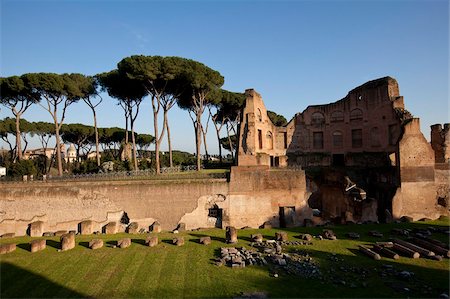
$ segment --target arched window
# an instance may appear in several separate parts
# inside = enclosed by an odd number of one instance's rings
[[[269,149],[273,149],[273,136],[271,132],[269,130],[266,135],[266,140],[267,148]]]
[[[340,122],[344,121],[344,113],[341,111],[334,111],[333,113],[332,111],[331,118],[331,122]]]
[[[334,131],[332,134],[333,146],[337,148],[339,148],[343,146],[343,135],[341,131]]]
[[[358,120],[362,120],[363,118],[363,111],[360,109],[355,109],[351,111],[350,115],[350,119],[351,121]]]
[[[319,125],[325,123],[325,118],[323,114],[319,112],[316,112],[312,114],[311,119],[311,124]]]
[[[258,107],[257,112],[257,118],[259,122],[262,122],[262,114],[260,109]]]

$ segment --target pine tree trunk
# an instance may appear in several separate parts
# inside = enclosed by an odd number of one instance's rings
[[[224,162],[222,160],[222,151],[220,139],[220,130],[214,122],[215,126],[216,132],[218,143],[219,155],[219,159],[220,163]]]
[[[202,131],[201,120],[201,115],[197,113],[196,116],[196,145],[197,163],[197,171],[200,171],[201,165],[201,155],[200,157],[201,145],[202,141],[201,136]]]
[[[132,140],[133,152],[134,168],[136,172],[138,169],[137,155],[136,150],[136,146],[134,130],[134,122],[132,118],[131,121],[131,128]]]
[[[154,109],[153,113],[154,119],[154,125],[155,143],[155,162],[156,174],[159,174],[160,172],[160,167],[159,150],[159,146],[160,144],[158,139],[159,134],[158,129],[158,124],[157,113]]]
[[[96,152],[97,166],[101,167],[100,166],[100,161],[99,144],[99,137],[97,125],[96,114],[95,109],[91,109],[93,110],[94,120],[95,137],[96,147]]]
[[[164,113],[164,120],[167,132],[167,136],[169,152],[169,160],[170,166],[172,169],[173,165],[173,159],[172,152],[171,139],[169,126],[168,121],[168,111],[165,110]]]
[[[62,162],[61,152],[60,143],[60,138],[59,127],[58,123],[56,119],[56,114],[54,118],[55,126],[56,144],[56,151],[57,161],[58,171],[58,175],[61,176],[63,175]]]
[[[207,147],[206,138],[206,133],[203,128],[203,125],[202,127],[203,143],[204,143],[205,155],[207,161],[209,161],[209,156]]]
[[[16,117],[16,156],[19,161],[22,159],[21,141],[20,122],[20,114],[17,114]]]

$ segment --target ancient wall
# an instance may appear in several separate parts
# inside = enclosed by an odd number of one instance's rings
[[[292,219],[286,219],[286,226],[296,226],[303,225],[305,219],[312,219],[312,211],[308,206],[307,201],[309,194],[306,189],[306,182],[304,170],[289,170],[283,169],[271,170],[267,167],[256,170],[254,167],[233,167],[231,175],[229,199],[229,224],[238,227],[248,226],[253,227],[257,227],[268,220],[275,227],[280,226],[280,209],[290,209],[292,212]]]
[[[307,202],[308,193],[306,191],[306,183],[304,171],[298,170],[269,170],[269,166],[239,166],[232,168],[231,172],[229,192],[226,198],[220,197],[203,197],[199,199],[198,206],[193,212],[185,215],[180,222],[186,223],[186,228],[190,229],[198,227],[214,227],[215,219],[211,217],[207,217],[207,210],[215,205],[223,211],[222,222],[223,227],[230,225],[238,228],[245,227],[259,228],[264,222],[269,222],[275,227],[280,226],[280,208],[286,207],[293,210],[292,219],[289,219],[290,223],[286,223],[287,226],[298,226],[303,225],[305,219],[312,219],[312,210],[308,207]]]
[[[238,154],[238,166],[244,166],[249,165],[286,166],[287,161],[286,156],[286,149],[291,140],[293,128],[293,122],[291,122],[285,127],[278,127],[273,124],[267,114],[267,110],[260,95],[251,88],[246,91],[246,104],[244,109],[242,115],[239,133],[240,134]]]
[[[102,231],[102,226],[111,221],[119,221],[125,211],[132,222],[137,221],[140,226],[147,229],[156,219],[160,222],[163,229],[175,229],[184,214],[191,212],[197,207],[198,199],[203,196],[217,196],[228,193],[228,183],[224,180],[184,180],[180,181],[127,181],[95,182],[73,182],[2,184],[0,194],[0,234],[14,232],[18,235],[24,235],[29,223],[40,220],[44,222],[46,231],[69,230],[77,230],[80,222],[84,220],[94,220],[94,231]]]
[[[435,160],[436,164],[443,163],[440,168],[444,168],[448,169],[448,166],[450,162],[450,124],[447,123],[442,126],[441,124],[436,124],[431,126],[431,144],[433,149],[435,153]]]
[[[409,216],[416,220],[423,218],[429,218],[434,219],[443,214],[448,214],[448,208],[447,210],[438,204],[438,191],[439,187],[435,180],[435,171],[434,167],[435,161],[435,154],[431,146],[420,131],[420,122],[418,118],[413,119],[403,127],[404,132],[398,145],[398,149],[400,176],[400,185],[392,201],[392,215],[396,218],[403,216]]]
[[[279,213],[281,207],[293,207],[295,212],[290,225],[299,227],[305,218],[311,218],[311,210],[307,206],[306,198],[305,173],[300,170],[270,171],[268,167],[232,167],[230,183],[224,179],[147,181],[63,182],[46,182],[3,184],[0,194],[0,234],[11,233],[18,235],[25,235],[29,224],[36,221],[43,221],[44,225],[43,231],[79,230],[78,226],[84,220],[93,220],[93,231],[102,231],[102,227],[111,222],[120,222],[125,211],[131,222],[137,222],[139,227],[147,230],[157,220],[164,230],[173,230],[182,222],[186,229],[233,226],[240,227],[248,226],[258,227],[268,220],[275,226],[280,226]],[[212,210],[220,210],[221,216],[211,215]]]
[[[350,91],[346,97],[332,104],[310,106],[301,113],[297,114],[295,118],[295,130],[293,134],[292,141],[287,150],[290,164],[299,164],[303,166],[328,165],[332,163],[332,155],[342,155],[344,165],[357,165],[355,160],[350,157],[343,157],[350,153],[379,152],[394,153],[400,132],[401,124],[395,108],[404,109],[403,98],[399,94],[398,85],[395,79],[388,77],[379,79],[370,81]]]

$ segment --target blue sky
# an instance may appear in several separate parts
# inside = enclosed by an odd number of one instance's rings
[[[429,125],[449,122],[448,86],[449,82],[449,2],[444,0],[410,1],[402,0],[386,1],[120,1],[43,1],[1,0],[1,37],[0,76],[18,75],[29,72],[76,72],[92,75],[113,69],[122,58],[136,54],[186,57],[202,62],[221,73],[225,78],[225,89],[241,92],[248,88],[254,88],[261,94],[268,109],[284,115],[288,120],[309,105],[333,102],[344,97],[349,90],[370,80],[388,75],[397,79],[408,110],[421,119],[422,132],[429,140]],[[194,133],[188,113],[175,107],[169,114],[174,145],[176,149],[194,152]],[[122,113],[116,102],[105,95],[104,103],[99,107],[99,127],[124,126]],[[69,108],[66,122],[92,123],[92,117],[88,107],[80,103]],[[151,107],[146,100],[137,121],[137,132],[153,134]],[[48,113],[39,107],[33,107],[23,116],[29,120],[51,121]],[[208,142],[211,152],[217,152],[215,136],[211,127]],[[2,108],[0,118],[10,115]]]

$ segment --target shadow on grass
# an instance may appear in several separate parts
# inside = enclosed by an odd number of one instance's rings
[[[78,244],[83,247],[90,249],[89,244],[90,243],[86,241],[84,242],[79,242]]]
[[[132,243],[140,244],[140,245],[148,247],[145,243],[145,240],[143,239],[131,239]]]
[[[210,236],[211,240],[216,241],[223,242],[221,243],[226,243],[226,239],[221,237],[214,236]],[[188,235],[193,236],[199,238],[208,236],[210,235],[204,234],[199,234],[191,233]]]
[[[60,285],[51,281],[40,275],[33,273],[7,262],[2,262],[0,267],[1,271],[0,281],[1,289],[0,298],[31,298],[29,297],[41,298],[55,297],[55,296],[67,298],[71,297],[74,298],[85,298],[88,296]],[[32,282],[32,284],[27,284],[27,282]]]
[[[190,242],[197,244],[201,244],[200,241],[201,240],[196,238],[194,239],[189,239],[189,243]]]
[[[173,239],[165,239],[161,240],[161,243],[164,243],[169,244],[173,246],[175,246],[177,245],[173,244]]]
[[[17,248],[18,247],[22,249],[27,251],[31,251],[31,244],[29,243],[20,243],[22,244],[17,244]]]
[[[61,247],[60,242],[58,242],[54,240],[46,240],[46,245],[52,247],[56,249],[60,249]]]
[[[110,247],[117,246],[117,242],[119,241],[115,240],[112,240],[110,241],[106,241],[105,245],[106,244],[105,248],[106,247]]]

